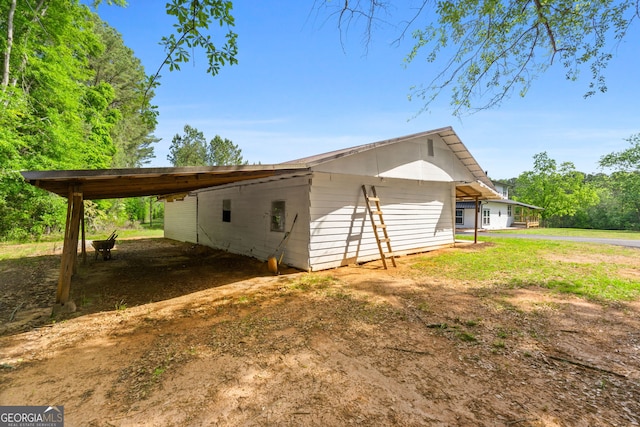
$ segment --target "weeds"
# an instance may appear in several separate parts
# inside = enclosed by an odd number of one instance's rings
[[[160,367],[156,367],[153,371],[152,376],[155,381],[157,381],[162,374],[166,371],[166,367],[164,367],[158,366]]]
[[[250,298],[244,295],[242,295],[237,299],[237,303],[240,304],[245,305],[250,303],[251,302]]]
[[[465,342],[475,342],[479,341],[477,339],[473,334],[466,331],[456,331],[456,337]]]
[[[506,345],[505,341],[501,340],[496,340],[492,343],[492,347],[493,347],[496,349],[503,349],[507,346]]]
[[[331,275],[325,275],[311,273],[307,274],[301,275],[294,279],[290,280],[287,286],[288,289],[293,290],[308,291],[314,289],[324,289],[339,282],[339,280]]]
[[[496,334],[498,338],[504,339],[508,337],[508,333],[505,331],[501,329],[499,330],[498,330],[497,334]]]

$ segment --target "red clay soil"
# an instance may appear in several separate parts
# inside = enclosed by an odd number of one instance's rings
[[[0,302],[0,405],[63,405],[67,426],[333,425],[474,426],[625,426],[640,424],[640,304],[600,304],[540,288],[510,289],[439,280],[419,275],[410,267],[417,257],[400,257],[398,269],[384,271],[378,262],[312,274],[288,270],[276,278],[268,273],[266,263],[205,248],[161,239],[119,241],[111,261],[90,259],[74,278],[71,295],[79,310],[67,317],[49,318],[55,292],[59,255],[47,255],[17,262],[0,261],[0,282],[3,290]]]

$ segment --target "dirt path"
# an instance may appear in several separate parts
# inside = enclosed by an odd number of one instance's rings
[[[265,265],[250,259],[159,239],[122,242],[110,262],[92,261],[73,282],[73,297],[80,309],[73,317],[53,324],[39,318],[24,321],[19,309],[12,323],[3,318],[4,336],[0,337],[0,405],[64,405],[67,426],[156,425],[391,425],[548,426],[639,425],[640,417],[640,304],[602,305],[532,287],[525,289],[489,288],[416,276],[411,267],[413,257],[401,257],[399,269],[385,272],[376,263],[311,274],[289,271],[278,277],[268,275]],[[37,288],[5,264],[0,266],[0,281],[15,294]],[[40,260],[46,279],[50,261],[45,256]]]

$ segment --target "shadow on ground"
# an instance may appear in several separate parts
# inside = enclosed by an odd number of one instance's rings
[[[55,298],[60,262],[60,254],[5,260],[0,262],[0,282],[2,286],[2,295],[0,301],[0,335],[22,332],[48,324],[56,320],[104,311],[116,310],[169,299],[195,292],[253,278],[272,275],[267,270],[266,263],[250,258],[198,245],[159,238],[145,239],[119,240],[114,248],[110,261],[95,256],[89,245],[86,264],[79,261],[78,273],[73,276],[71,287],[71,298],[77,306],[77,312],[52,318],[51,313]],[[283,268],[280,273],[288,274],[299,270]]]

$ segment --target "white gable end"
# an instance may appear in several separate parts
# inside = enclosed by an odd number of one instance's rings
[[[424,135],[411,140],[398,142],[378,147],[374,149],[353,153],[313,166],[312,169],[319,172],[344,173],[356,175],[429,181],[451,182],[456,181],[473,181],[474,177],[438,135]]]

